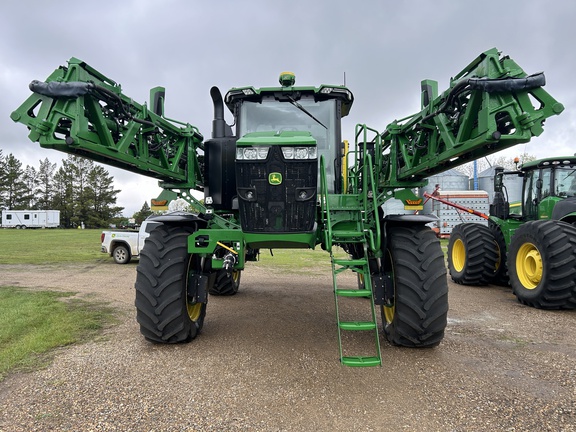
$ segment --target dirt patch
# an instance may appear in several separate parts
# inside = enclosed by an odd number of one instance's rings
[[[402,349],[390,346],[381,335],[383,368],[352,369],[339,365],[331,281],[330,275],[294,275],[251,267],[243,273],[240,291],[235,297],[210,297],[203,333],[191,344],[166,346],[147,343],[141,336],[135,318],[134,299],[135,263],[120,266],[111,262],[94,265],[38,266],[0,266],[2,284],[42,289],[65,290],[110,301],[119,311],[122,323],[108,330],[105,339],[59,350],[51,367],[36,372],[13,375],[0,384],[0,431],[91,430],[175,431],[179,430],[346,431],[494,431],[576,431],[576,311],[542,311],[519,305],[508,289],[493,287],[473,288],[450,284],[450,311],[446,337],[438,348],[427,350]],[[361,298],[357,301],[358,310],[367,307]]]

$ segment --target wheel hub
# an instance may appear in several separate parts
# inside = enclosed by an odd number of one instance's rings
[[[530,243],[522,245],[518,253],[516,263],[519,279],[523,286],[528,289],[532,289],[536,288],[542,279],[543,271],[543,267],[542,258],[540,253],[536,246]]]
[[[466,253],[465,246],[462,240],[458,238],[454,242],[452,250],[452,261],[455,271],[460,272],[464,269],[466,258]]]

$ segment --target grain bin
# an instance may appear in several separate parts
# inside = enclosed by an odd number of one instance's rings
[[[508,201],[512,203],[517,201],[521,201],[522,195],[523,178],[514,175],[504,176],[504,183],[506,187],[508,195]],[[478,174],[478,181],[479,189],[488,192],[489,200],[492,204],[494,191],[494,177],[495,167],[491,167]]]
[[[419,189],[419,194],[422,198],[425,192],[431,194],[434,192],[436,185],[439,185],[441,191],[451,191],[458,190],[456,191],[468,190],[468,176],[457,170],[452,169],[428,178],[428,184],[424,187]],[[424,208],[421,214],[429,214],[433,212],[432,202],[429,200],[424,204]]]

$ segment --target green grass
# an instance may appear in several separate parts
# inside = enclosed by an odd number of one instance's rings
[[[92,262],[100,260],[106,260],[107,256],[100,252],[100,238],[101,230],[93,229],[89,230],[71,229],[42,229],[32,230],[0,229],[0,264],[47,264],[81,262]]]
[[[253,266],[283,273],[308,274],[313,274],[319,271],[330,271],[331,266],[330,261],[330,255],[319,247],[314,250],[304,249],[283,249],[273,250],[273,257],[268,249],[260,250],[259,262],[251,262],[247,263],[247,269]]]
[[[36,369],[47,362],[47,353],[56,348],[83,341],[96,335],[105,326],[114,322],[114,310],[100,303],[87,302],[73,298],[74,293],[43,291],[36,292],[16,287],[0,287],[0,339],[0,381],[11,371]]]

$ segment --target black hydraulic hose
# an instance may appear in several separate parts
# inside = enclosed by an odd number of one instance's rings
[[[87,82],[71,82],[67,83],[54,81],[46,83],[34,79],[29,85],[30,90],[36,93],[53,98],[62,97],[68,97],[73,98],[87,94],[90,90],[94,88],[94,84]]]
[[[103,87],[98,86],[91,82],[59,82],[55,81],[47,82],[42,82],[34,79],[29,85],[30,90],[35,93],[53,98],[76,98],[85,95],[89,93],[93,93],[97,95],[99,99],[106,100],[105,96],[114,100],[120,108],[123,114],[128,118],[138,123],[155,127],[155,124],[146,120],[135,118],[131,113],[127,111],[121,98],[115,93]]]
[[[120,96],[113,92],[103,87],[99,86],[93,85],[93,89],[94,89],[96,93],[102,93],[110,97],[115,100],[125,116],[130,119],[138,123],[155,127],[156,125],[152,122],[134,117],[130,112],[125,109],[124,103],[120,97]],[[105,99],[102,96],[101,99]]]
[[[529,90],[541,87],[545,85],[545,78],[544,73],[540,72],[523,78],[518,78],[510,77],[494,79],[482,78],[471,78],[458,82],[451,90],[443,104],[434,112],[422,118],[421,123],[441,113],[446,112],[447,108],[451,106],[454,100],[458,95],[467,90],[480,90],[489,93],[511,93]]]
[[[485,91],[489,93],[514,92],[528,90],[544,86],[546,82],[544,74],[543,72],[531,75],[524,78],[511,78],[493,79],[471,78],[467,80],[471,89],[477,89]]]

